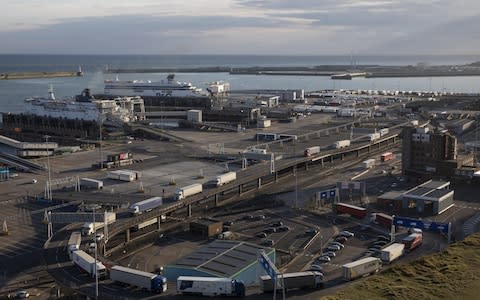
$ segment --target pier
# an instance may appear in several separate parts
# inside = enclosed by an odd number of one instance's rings
[[[22,72],[4,73],[0,73],[0,80],[15,80],[24,79],[43,78],[66,77],[79,77],[83,76],[83,73],[80,69],[79,71],[73,71],[51,72]]]

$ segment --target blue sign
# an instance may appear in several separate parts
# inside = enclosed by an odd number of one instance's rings
[[[399,217],[395,216],[393,222],[394,225],[399,226],[411,228],[418,228],[423,230],[427,230],[439,232],[448,233],[449,229],[449,224],[447,223],[431,222],[433,221],[414,219],[413,218]]]
[[[321,191],[320,194],[320,198],[323,199],[331,198],[335,198],[336,194],[336,189],[330,189],[332,190]]]
[[[261,252],[259,256],[258,260],[260,264],[269,276],[272,278],[272,279],[274,283],[277,277],[277,270],[275,266],[270,260],[267,255],[263,252]]]

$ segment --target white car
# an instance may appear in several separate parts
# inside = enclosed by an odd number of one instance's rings
[[[342,249],[346,246],[342,244],[342,243],[334,241],[335,242],[330,242],[329,245],[336,245],[340,247]]]
[[[321,265],[314,263],[312,263],[310,267],[310,270],[318,271],[322,272],[323,271],[323,267]]]
[[[327,256],[323,255],[319,257],[316,260],[316,261],[321,263],[330,262],[331,260],[331,258]]]
[[[28,298],[30,296],[28,292],[25,290],[20,290],[22,291],[17,291],[14,295],[15,298]]]
[[[329,245],[326,249],[326,250],[331,251],[338,251],[342,249],[340,246],[336,245]]]
[[[353,233],[349,231],[343,231],[339,233],[340,236],[344,236],[348,238],[350,237],[354,237],[354,233]]]

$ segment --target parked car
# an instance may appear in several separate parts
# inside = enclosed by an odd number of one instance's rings
[[[321,265],[314,263],[312,263],[309,270],[312,271],[318,271],[323,272],[323,267]]]
[[[391,240],[391,238],[387,236],[381,235],[379,235],[375,238],[380,241],[385,241],[390,242]]]
[[[252,215],[246,215],[241,219],[246,220],[250,220],[254,219],[254,216]]]
[[[326,252],[323,254],[329,257],[332,258],[336,256],[336,253],[332,251],[327,251],[329,252]]]
[[[257,237],[262,238],[266,238],[267,236],[268,235],[264,232],[259,232],[261,233],[257,233],[256,236]]]
[[[272,246],[274,245],[274,241],[269,239],[265,239],[267,240],[263,240],[261,244],[267,246]]]
[[[275,227],[279,227],[284,225],[282,221],[278,221],[273,223],[272,224],[271,226]]]
[[[273,227],[269,227],[271,228],[266,228],[263,232],[267,234],[269,234],[277,232],[277,228]]]
[[[266,218],[265,215],[257,215],[259,216],[255,216],[254,219],[257,220],[264,220]]]
[[[289,231],[290,229],[290,227],[285,225],[283,226],[278,227],[278,229],[276,230],[281,231]]]
[[[14,295],[15,298],[27,298],[31,295],[25,290],[19,290],[21,291],[17,291]]]
[[[343,231],[339,233],[339,236],[348,237],[346,238],[353,237],[354,237],[354,233],[353,233],[349,231]]]
[[[334,240],[339,243],[344,244],[348,241],[348,238],[344,237],[338,237]]]
[[[315,260],[321,263],[330,262],[331,260],[331,258],[325,255],[323,255],[319,257]]]
[[[229,226],[231,226],[235,223],[232,221],[226,221],[225,220],[224,225]]]
[[[305,234],[314,234],[318,233],[318,230],[310,228],[311,229],[307,229],[305,232]]]
[[[388,242],[383,240],[379,241],[376,241],[372,243],[372,246],[378,246],[376,245],[381,246],[386,246],[384,245],[388,244]]]
[[[342,243],[337,242],[333,241],[335,242],[330,242],[329,245],[336,245],[342,249],[345,247]]]
[[[337,245],[330,245],[325,249],[328,251],[337,251],[341,250],[341,247]]]

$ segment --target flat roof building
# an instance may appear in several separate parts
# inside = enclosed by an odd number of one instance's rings
[[[216,240],[206,246],[195,251],[179,259],[172,265],[165,266],[164,270],[164,274],[170,281],[174,281],[180,276],[194,276],[209,277],[228,278],[241,280],[248,286],[257,284],[259,276],[266,274],[258,262],[259,251],[263,249],[272,262],[275,263],[275,249],[262,247],[251,243],[226,240]]]

